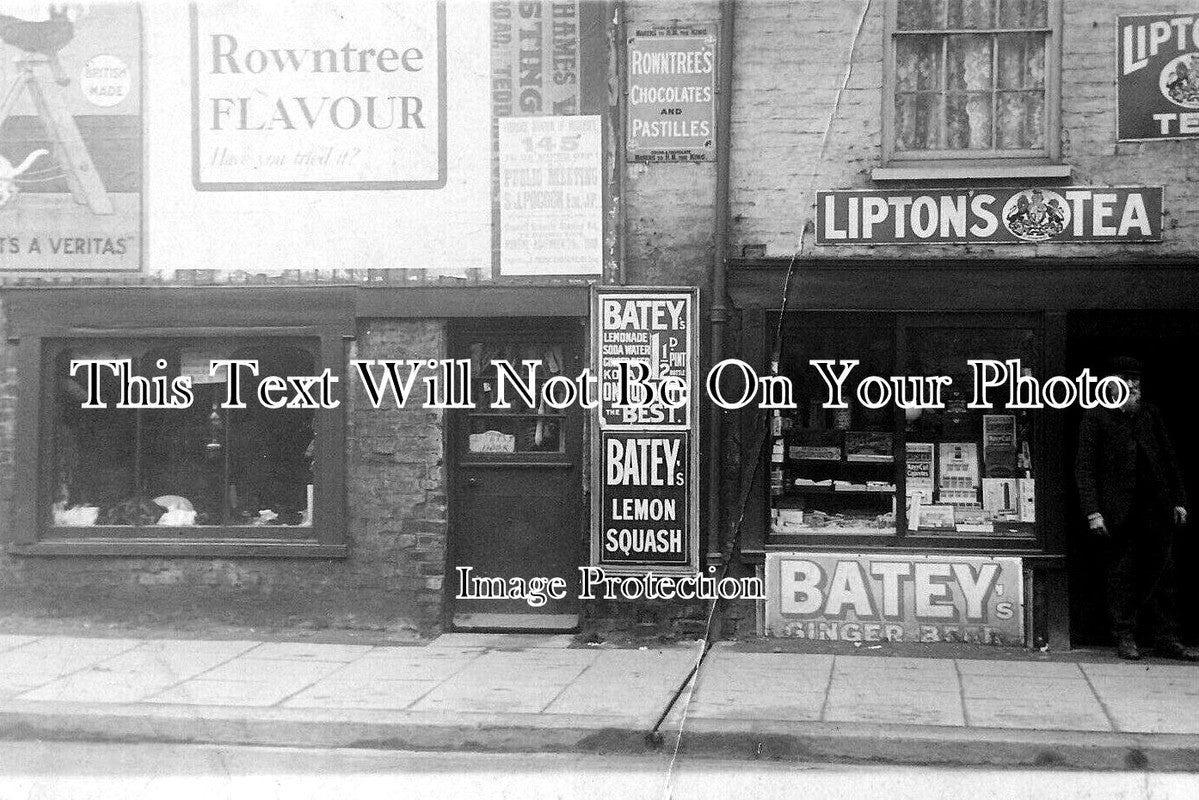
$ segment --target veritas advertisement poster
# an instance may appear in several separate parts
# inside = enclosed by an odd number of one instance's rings
[[[39,37],[14,37],[0,45],[0,74],[5,100],[0,110],[0,270],[18,272],[52,272],[135,271],[142,268],[142,19],[137,4],[128,3],[97,4],[50,13],[48,5],[28,4],[11,10],[53,32]]]

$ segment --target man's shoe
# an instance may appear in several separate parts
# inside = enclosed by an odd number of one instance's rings
[[[1117,654],[1120,659],[1134,661],[1140,660],[1142,656],[1137,645],[1135,640],[1131,637],[1121,637],[1118,642],[1117,647]]]
[[[1170,659],[1192,662],[1199,661],[1199,654],[1193,652],[1184,646],[1180,641],[1173,640],[1157,644],[1155,648],[1155,654],[1160,657]]]

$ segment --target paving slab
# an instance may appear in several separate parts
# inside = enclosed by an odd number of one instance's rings
[[[1034,699],[1039,700],[1068,699],[1078,701],[1095,701],[1095,693],[1080,673],[1075,678],[985,675],[965,675],[960,676],[963,697],[1006,700],[1021,702]]]
[[[303,688],[271,681],[193,680],[182,684],[164,689],[147,697],[145,702],[211,706],[254,707],[273,706]]]
[[[174,683],[197,676],[235,658],[245,647],[202,648],[188,650],[178,647],[141,646],[95,663],[84,669],[85,673],[113,673],[144,676],[149,680],[157,682]]]
[[[573,645],[574,637],[569,634],[552,635],[489,633],[474,633],[455,632],[440,635],[428,643],[427,647],[465,647],[509,649],[533,648],[538,649],[564,649]]]
[[[280,745],[635,753],[653,744],[645,737],[695,663],[699,651],[692,647],[631,650],[561,647],[562,638],[528,636],[519,646],[501,647],[477,633],[425,648],[284,643],[32,637],[0,652],[0,736],[175,741]],[[663,747],[671,747],[683,718],[681,748],[724,757],[810,759],[865,759],[925,763],[1199,770],[1199,669],[1193,665],[1059,662],[746,652],[719,646],[711,650],[692,692],[685,691],[661,730]]]
[[[957,671],[962,675],[984,675],[1027,676],[1041,678],[1082,678],[1083,674],[1078,664],[1071,662],[1051,662],[971,659],[956,659]]]
[[[848,687],[839,689],[834,685],[829,694],[822,719],[826,721],[854,722],[868,721],[878,723],[965,726],[965,721],[962,700],[957,692],[931,692],[915,691],[881,694],[871,689],[860,687]]]
[[[365,656],[336,670],[330,677],[340,680],[400,680],[441,681],[449,678],[464,668],[475,659],[482,655],[480,650],[467,655],[456,654],[451,658],[422,659],[414,656],[404,658],[389,656],[378,656],[372,653]]]
[[[226,661],[199,675],[203,680],[222,681],[246,681],[250,682],[267,681],[290,685],[299,684],[298,688],[326,677],[343,666],[341,661],[327,661],[238,658]]]
[[[380,648],[368,645],[330,644],[295,642],[267,642],[259,645],[244,653],[246,659],[262,659],[295,661],[303,660],[350,662]]]
[[[123,673],[95,673],[85,672],[69,675],[18,695],[15,699],[63,702],[100,703],[128,703],[141,701],[177,682],[171,678],[155,680],[146,676]]]
[[[427,694],[439,684],[435,681],[392,680],[352,681],[323,680],[289,698],[282,704],[286,707],[342,709],[346,708],[363,709],[403,709],[411,706],[414,702]]]
[[[969,725],[993,728],[1071,730],[1112,731],[1113,727],[1103,709],[1093,696],[1057,700],[1046,698],[1027,699],[1014,694],[1006,698],[989,697],[966,698],[966,712]]]
[[[0,652],[12,649],[37,641],[40,637],[32,635],[2,634],[0,637]]]
[[[55,641],[54,637],[48,637],[0,653],[0,674],[40,673],[52,677],[79,670],[136,647],[142,643],[136,640],[98,639],[93,640],[63,637],[61,644]]]

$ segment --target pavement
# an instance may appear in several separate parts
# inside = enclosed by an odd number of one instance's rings
[[[712,648],[696,682],[684,691],[655,740],[646,737],[695,662],[700,646],[632,649],[574,647],[570,636],[447,634],[418,647],[298,642],[0,635],[0,739],[63,740],[468,751],[633,754],[678,748],[689,755],[729,758],[1199,772],[1199,666],[1180,664],[880,656],[875,654],[751,653],[725,643]]]

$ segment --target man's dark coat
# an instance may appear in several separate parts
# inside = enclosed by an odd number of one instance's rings
[[[1138,465],[1137,441],[1142,442],[1148,467],[1159,490],[1157,498],[1140,497],[1141,502],[1152,499],[1174,506],[1186,506],[1185,490],[1175,454],[1168,437],[1159,411],[1152,405],[1142,403],[1136,413],[1100,408],[1084,410],[1080,428],[1078,454],[1076,461],[1076,478],[1083,514],[1101,513],[1107,526],[1119,526],[1127,520],[1134,506]],[[1143,494],[1148,487],[1141,487]]]

